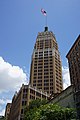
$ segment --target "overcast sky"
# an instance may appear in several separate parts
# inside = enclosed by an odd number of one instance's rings
[[[22,83],[27,84],[28,84],[29,78],[30,65],[31,61],[31,56],[38,32],[40,32],[44,31],[45,23],[45,17],[41,12],[41,8],[44,8],[47,13],[47,24],[50,32],[52,30],[56,37],[56,39],[58,43],[60,53],[62,61],[63,81],[64,88],[66,88],[69,84],[70,86],[69,74],[68,65],[66,57],[66,55],[74,42],[80,33],[80,0],[0,0],[0,115],[4,115],[4,113],[5,107],[7,102],[11,102],[11,100],[16,90],[17,90],[21,87]]]

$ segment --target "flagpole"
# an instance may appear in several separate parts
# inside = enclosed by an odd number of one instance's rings
[[[47,16],[46,14],[45,18],[46,28],[47,26]]]
[[[42,7],[41,11],[42,13],[45,17],[45,26],[47,29],[47,13],[46,12]]]

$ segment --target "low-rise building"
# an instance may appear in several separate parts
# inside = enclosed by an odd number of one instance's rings
[[[11,106],[11,103],[7,103],[5,113],[5,119],[8,120],[9,118]]]
[[[9,120],[23,120],[24,114],[25,105],[26,106],[28,106],[30,101],[33,100],[39,99],[43,100],[41,99],[46,99],[46,101],[48,97],[49,99],[49,95],[48,94],[36,89],[37,88],[32,87],[29,85],[24,85],[24,83],[18,93],[16,92],[12,100],[12,104],[11,109]]]
[[[55,96],[56,97],[51,97],[51,101],[50,99],[49,103],[59,104],[61,106],[66,107],[75,108],[74,96],[74,92],[73,85],[72,85],[68,87],[60,93]]]

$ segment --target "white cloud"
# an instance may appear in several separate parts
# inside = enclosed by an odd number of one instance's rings
[[[27,81],[27,76],[19,66],[13,66],[9,63],[5,61],[4,60],[1,56],[0,59],[0,93],[10,91],[15,91],[19,89],[23,83],[26,84],[27,84],[28,80]]]
[[[6,106],[7,103],[11,103],[11,100],[9,99],[0,99],[0,106],[5,104]]]
[[[0,105],[3,105],[5,103],[3,99],[0,99]]]
[[[63,79],[63,88],[66,89],[70,84],[70,77],[69,72],[69,68],[65,66],[66,67],[62,67]]]

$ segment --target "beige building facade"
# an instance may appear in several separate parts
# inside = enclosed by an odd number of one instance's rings
[[[39,100],[46,99],[46,101],[49,97],[49,95],[48,94],[36,89],[37,88],[32,87],[29,85],[25,85],[23,84],[21,88],[17,94],[16,92],[12,100],[12,104],[10,113],[9,120],[23,120],[24,116],[24,108],[30,104],[28,103],[32,100],[41,99]]]

